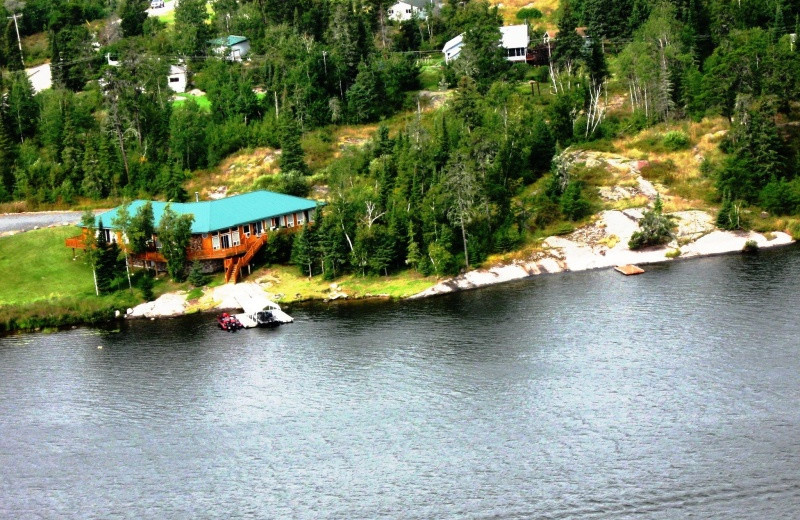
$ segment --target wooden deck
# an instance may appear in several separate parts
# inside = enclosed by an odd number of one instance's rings
[[[643,269],[635,265],[629,264],[617,266],[615,268],[616,271],[628,276],[641,274],[645,272]]]

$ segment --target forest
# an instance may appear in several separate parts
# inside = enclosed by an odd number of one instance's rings
[[[432,2],[421,15],[399,23],[389,18],[387,0],[212,0],[180,0],[170,21],[148,16],[149,2],[138,0],[6,0],[0,12],[8,22],[0,37],[0,202],[25,201],[27,208],[81,207],[141,198],[186,201],[188,179],[214,167],[234,152],[259,146],[280,149],[280,172],[251,186],[303,196],[325,192],[325,206],[316,225],[270,243],[268,261],[295,263],[304,274],[335,278],[343,273],[384,274],[412,268],[424,274],[448,275],[481,263],[491,254],[512,251],[536,237],[593,213],[592,190],[557,159],[566,147],[589,147],[660,124],[722,116],[730,126],[719,145],[723,159],[701,165],[714,187],[709,202],[720,206],[719,226],[731,229],[743,226],[741,207],[782,215],[800,214],[799,156],[795,131],[800,91],[799,0],[563,0],[552,15],[543,16],[536,3],[515,13],[480,0]],[[308,166],[301,137],[317,129],[377,123],[378,127],[369,144],[344,149],[339,157],[315,171]],[[532,46],[548,28],[559,31],[545,65],[510,64],[500,42],[500,26],[510,19],[530,25]],[[38,60],[50,62],[53,87],[36,94],[23,68],[28,64],[18,46],[17,29],[24,40],[39,36]],[[166,74],[175,63],[187,66],[191,85],[205,92],[210,109],[192,100],[174,105]],[[242,62],[215,55],[210,39],[231,34],[243,35],[251,42],[251,55]],[[423,110],[420,105],[421,72],[432,60],[438,65],[434,88],[448,93],[443,107]],[[461,56],[445,65],[440,51],[444,42],[463,32]],[[609,98],[624,97],[626,110],[608,111]],[[413,115],[401,128],[390,124],[400,112]],[[676,132],[671,145],[686,146],[685,137]],[[530,92],[534,81],[541,88],[538,96]]]

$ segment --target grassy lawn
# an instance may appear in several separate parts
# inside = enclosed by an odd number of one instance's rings
[[[80,252],[76,260],[72,260],[72,250],[65,247],[64,239],[78,234],[77,228],[70,226],[36,230],[0,238],[0,274],[6,282],[0,285],[0,305],[25,303],[46,299],[56,299],[66,297],[78,297],[94,295],[94,286],[91,268],[82,260]]]
[[[439,82],[441,78],[442,70],[442,66],[438,64],[436,65],[426,65],[421,67],[419,77],[422,90],[425,90],[435,91],[439,89]]]
[[[177,108],[183,105],[187,99],[193,99],[198,105],[202,109],[208,112],[212,111],[211,110],[211,104],[206,95],[204,94],[200,96],[194,96],[187,93],[177,94],[173,103],[173,107]]]
[[[385,296],[395,298],[404,298],[422,291],[436,283],[435,277],[425,277],[413,271],[406,271],[388,276],[365,276],[348,275],[340,277],[333,281],[324,280],[321,275],[310,278],[301,275],[298,268],[294,266],[280,266],[276,265],[254,271],[246,280],[264,282],[266,290],[278,301],[284,303],[314,299],[325,299],[331,296],[331,284],[336,284],[337,290],[345,293],[352,298],[361,298],[369,296]]]

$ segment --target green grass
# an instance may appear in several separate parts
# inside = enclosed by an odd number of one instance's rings
[[[200,96],[193,96],[189,94],[183,93],[185,94],[177,94],[176,98],[173,102],[173,107],[177,108],[183,105],[187,99],[191,98],[196,102],[201,109],[210,112],[211,110],[211,104],[206,95],[204,94]]]
[[[91,269],[83,260],[82,252],[77,252],[77,260],[72,260],[72,250],[64,246],[64,239],[79,234],[78,227],[65,227],[41,229],[0,238],[0,275],[4,281],[0,286],[0,305],[14,304],[69,297],[78,297],[94,295],[94,283]]]
[[[421,67],[419,77],[420,83],[423,90],[435,91],[439,90],[439,82],[441,79],[442,70],[441,65],[427,65]]]
[[[250,281],[259,280],[272,282],[268,289],[281,303],[329,298],[331,290],[331,284],[335,284],[351,298],[361,298],[373,296],[384,296],[394,298],[404,298],[420,292],[432,286],[436,278],[423,276],[412,270],[394,273],[389,276],[362,276],[349,274],[332,281],[324,280],[320,275],[309,278],[300,274],[299,269],[295,266],[274,265],[254,272],[246,279]]]

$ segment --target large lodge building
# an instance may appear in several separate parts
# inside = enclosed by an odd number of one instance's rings
[[[266,191],[258,191],[215,200],[189,203],[171,203],[151,201],[156,229],[167,204],[178,215],[192,214],[194,218],[191,229],[192,233],[187,256],[189,261],[199,260],[207,272],[225,270],[225,281],[238,281],[244,268],[248,267],[253,257],[268,240],[268,232],[283,229],[299,229],[307,223],[315,221],[315,213],[318,203],[312,200]],[[160,245],[156,235],[149,250],[131,257],[135,265],[162,268],[167,263],[160,251]],[[102,223],[108,242],[123,240],[122,233],[113,226],[119,207],[96,216],[97,228]],[[66,239],[66,246],[75,249],[85,249],[84,237],[88,230],[84,228],[84,234]],[[136,200],[129,205],[128,212],[133,215],[148,201]]]

